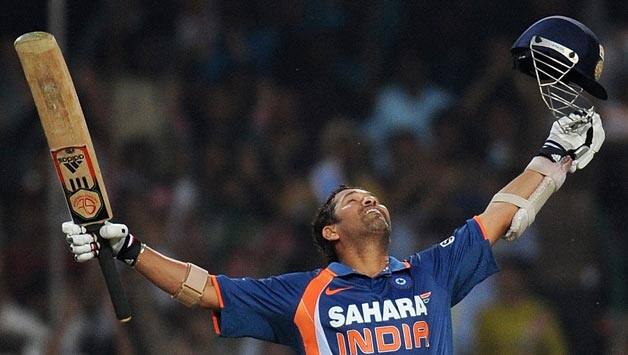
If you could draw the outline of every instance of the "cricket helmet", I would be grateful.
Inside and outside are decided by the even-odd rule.
[[[549,16],[538,21],[525,30],[512,46],[511,51],[516,69],[537,79],[543,99],[553,113],[564,116],[567,110],[590,110],[590,108],[582,108],[580,100],[582,90],[599,99],[607,100],[607,92],[599,81],[603,69],[604,57],[604,50],[597,37],[589,28],[574,19],[562,16]]]

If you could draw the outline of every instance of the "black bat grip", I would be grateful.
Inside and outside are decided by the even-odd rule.
[[[87,227],[88,231],[97,235],[98,242],[100,245],[98,259],[114,309],[117,319],[123,322],[128,322],[132,318],[130,306],[116,268],[112,250],[108,240],[101,237],[99,231],[101,225],[96,225],[95,228],[91,226]]]

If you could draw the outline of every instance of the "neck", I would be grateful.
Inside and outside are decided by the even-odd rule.
[[[381,243],[361,243],[357,245],[346,247],[339,246],[337,253],[341,262],[361,274],[371,277],[378,275],[387,265],[389,261],[389,255],[386,246],[381,245]]]

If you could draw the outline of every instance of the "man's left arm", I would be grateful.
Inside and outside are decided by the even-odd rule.
[[[478,216],[484,225],[485,238],[493,245],[506,234],[511,225],[513,218],[519,207],[513,204],[505,202],[499,202],[491,201],[484,212]],[[515,195],[527,199],[536,189],[544,178],[544,175],[532,170],[527,169],[502,189],[499,193],[506,193]]]
[[[568,171],[574,172],[585,167],[600,148],[605,137],[600,117],[596,112],[589,116],[582,116],[575,113],[554,122],[549,135],[539,153],[523,172],[497,193],[479,218],[483,225],[485,236],[492,245],[505,236],[508,240],[517,239],[534,220],[536,215],[549,197],[561,187]]]

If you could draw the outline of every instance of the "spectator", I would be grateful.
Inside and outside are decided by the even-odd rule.
[[[452,95],[432,82],[429,78],[427,65],[415,51],[410,50],[402,52],[395,70],[393,81],[382,87],[377,94],[372,116],[365,123],[365,129],[369,137],[375,142],[378,152],[387,152],[384,144],[395,130],[406,129],[410,131],[419,139],[419,144],[429,148],[433,142],[433,122],[435,115],[450,105],[453,99]],[[389,165],[390,157],[384,154],[378,154],[377,158],[380,163],[380,170]]]
[[[567,354],[568,350],[562,332],[560,324],[551,309],[538,297],[533,293],[526,278],[526,266],[516,259],[512,259],[501,262],[501,272],[497,275],[498,281],[498,299],[480,315],[477,336],[476,353],[485,355],[496,354]]]

